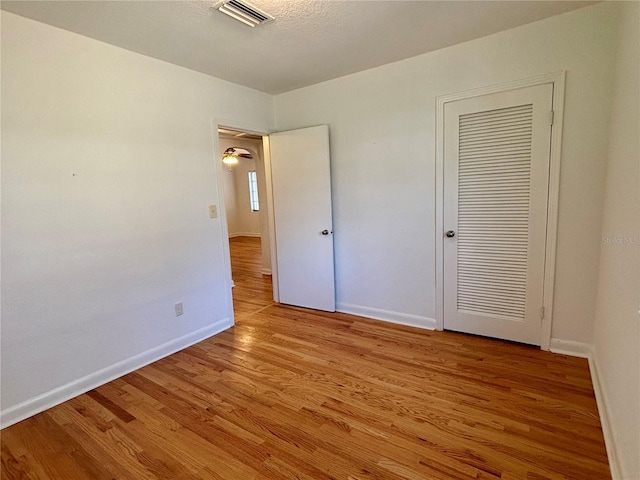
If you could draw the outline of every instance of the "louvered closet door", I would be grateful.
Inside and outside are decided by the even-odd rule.
[[[446,329],[540,345],[541,333],[551,124],[553,85],[542,85],[452,102],[445,105],[444,158],[445,163],[444,210],[444,325]]]

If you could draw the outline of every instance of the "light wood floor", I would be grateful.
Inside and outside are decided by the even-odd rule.
[[[273,299],[271,276],[267,276],[260,273],[262,268],[261,247],[260,239],[251,237],[235,237],[230,240],[230,249],[232,268],[232,275],[235,285],[233,289],[234,309],[236,323],[240,324],[243,317],[250,315],[267,306],[274,304]]]
[[[259,274],[259,240],[240,238],[231,240],[237,321],[236,327],[2,431],[2,479],[320,479],[581,479],[610,479],[601,429],[586,361],[548,353],[529,347],[446,332],[430,332],[339,314],[329,314],[275,305],[270,300],[270,279]]]

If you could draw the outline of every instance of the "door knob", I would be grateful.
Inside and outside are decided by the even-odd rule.
[[[446,232],[446,236],[450,238],[455,237],[455,231],[451,230],[450,230]]]
[[[329,231],[326,229],[322,231],[321,234],[325,236],[328,235],[329,235]]]

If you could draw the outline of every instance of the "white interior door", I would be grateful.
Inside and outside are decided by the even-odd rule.
[[[548,84],[455,101],[445,105],[444,136],[444,325],[446,329],[540,345],[543,308],[543,292],[553,85]]]
[[[324,125],[302,129],[270,134],[271,170],[273,193],[278,293],[280,303],[335,312],[335,290],[329,141],[328,127]]]

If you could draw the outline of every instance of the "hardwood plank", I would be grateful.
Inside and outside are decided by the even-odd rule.
[[[257,311],[273,303],[273,298],[271,277],[260,273],[262,268],[261,247],[260,238],[250,237],[237,237],[229,239],[232,270],[232,277],[235,285],[233,289],[234,307],[236,321]]]
[[[333,314],[273,304],[270,277],[261,275],[260,239],[240,237],[230,240],[236,325],[231,329],[2,431],[2,479],[234,479],[243,480],[276,479],[328,480],[333,479],[485,479],[610,479],[610,474],[587,361],[511,343],[447,332],[432,332],[337,313]]]

